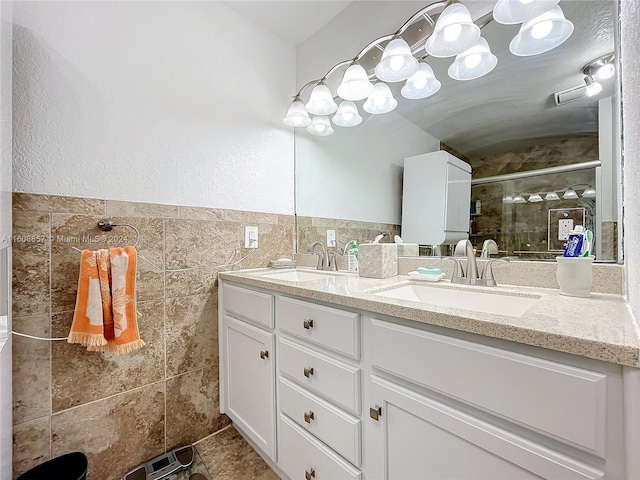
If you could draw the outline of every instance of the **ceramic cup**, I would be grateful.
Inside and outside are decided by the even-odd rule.
[[[559,256],[555,258],[557,262],[556,278],[562,295],[581,297],[589,297],[591,288],[593,281],[592,264],[595,256],[583,257],[567,257]]]

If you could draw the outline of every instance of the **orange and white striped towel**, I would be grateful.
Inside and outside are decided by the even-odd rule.
[[[77,297],[73,321],[68,338],[68,343],[78,343],[86,346],[89,351],[108,351],[116,353],[127,353],[146,345],[140,338],[138,329],[135,290],[137,255],[134,246],[95,251],[83,250],[81,260]]]

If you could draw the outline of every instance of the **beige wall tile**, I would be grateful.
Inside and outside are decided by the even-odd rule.
[[[105,215],[106,205],[106,201],[97,199],[36,194],[13,192],[13,211],[29,211],[47,213],[68,213],[94,215]]]
[[[179,214],[181,219],[198,220],[219,221],[223,221],[223,210],[219,209],[202,207],[180,206],[179,209]]]
[[[26,212],[18,211],[13,213],[13,234],[14,240],[12,244],[13,278],[13,315],[17,317],[45,313],[49,313],[50,304],[49,289],[50,276],[49,265],[49,238],[50,232],[49,215],[35,212]]]
[[[13,336],[13,424],[19,424],[51,414],[51,342]],[[50,316],[47,314],[29,317],[18,317],[13,319],[13,329],[18,332],[46,338],[50,337]]]
[[[166,273],[166,287],[165,292],[166,298],[171,298],[188,295],[200,295],[205,294],[213,296],[217,296],[217,290],[218,272],[226,269],[206,268],[199,268],[192,271],[171,273]]]
[[[146,342],[145,346],[128,354],[118,355],[111,353],[90,352],[80,345],[63,342],[55,342],[53,346],[52,365],[52,377],[53,413],[97,400],[161,380],[164,376],[164,302],[158,301],[138,303],[138,309],[142,315],[138,321],[141,338]],[[71,312],[52,315],[53,336],[60,337],[68,335],[73,316]]]
[[[92,480],[111,480],[120,478],[129,470],[164,451],[164,381],[52,415],[51,420],[52,455],[55,456],[72,451],[80,450],[86,454],[89,460],[89,471],[87,477]]]
[[[166,338],[166,368],[167,376],[173,376],[210,365],[217,362],[218,356],[217,301],[217,296],[205,295],[185,296],[167,299],[165,332]]]
[[[106,210],[107,216],[132,217],[144,217],[167,218],[179,218],[179,207],[175,205],[152,204],[148,203],[120,201],[107,200],[106,205]]]
[[[228,418],[219,413],[219,390],[218,367],[217,363],[205,368],[167,379],[166,393],[167,397],[167,416],[166,420],[167,438],[167,449],[194,442],[222,428],[228,424]]]
[[[47,460],[50,458],[50,415],[13,426],[13,473],[14,477]]]
[[[225,210],[227,209],[221,211],[223,220],[229,222],[236,222],[248,225],[261,224],[277,224],[280,216],[277,214],[257,212],[251,212],[235,210]]]

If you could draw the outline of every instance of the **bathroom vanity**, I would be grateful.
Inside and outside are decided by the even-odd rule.
[[[409,278],[367,279],[347,274],[325,274],[312,271],[280,277],[267,269],[220,273],[219,316],[221,409],[280,475],[292,479],[508,479],[523,478],[572,479],[625,478],[622,366],[638,366],[638,344],[633,324],[621,296],[598,294],[589,299],[562,298],[554,289],[461,287],[445,282],[422,287],[435,290],[437,302],[407,296],[407,290],[421,292]],[[459,300],[470,291],[495,298],[460,308]]]

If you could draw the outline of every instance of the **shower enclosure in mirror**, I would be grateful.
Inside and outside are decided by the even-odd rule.
[[[405,82],[387,83],[399,105],[385,115],[369,114],[362,110],[363,100],[355,102],[364,121],[352,129],[333,125],[334,135],[319,137],[299,127],[295,131],[296,171],[296,201],[298,251],[303,252],[312,241],[326,241],[328,230],[336,230],[337,249],[352,240],[368,242],[380,232],[389,233],[384,242],[401,233],[403,158],[444,149],[472,166],[472,200],[469,211],[469,237],[480,252],[485,240],[495,240],[500,255],[517,256],[522,259],[553,259],[558,253],[558,221],[555,211],[583,209],[585,227],[594,229],[596,261],[620,261],[620,212],[619,91],[617,73],[599,82],[603,90],[588,96],[584,68],[598,58],[607,58],[617,68],[617,2],[610,0],[562,0],[559,4],[566,18],[574,24],[573,33],[561,46],[536,56],[514,56],[508,48],[520,25],[501,25],[489,18],[495,1],[464,1],[477,23],[483,24],[482,32],[498,62],[488,75],[469,81],[453,80],[447,72],[454,58],[436,58],[414,49],[414,55],[429,63],[442,86],[433,96],[411,101],[399,93]],[[339,34],[334,29],[323,29],[308,40],[319,44]],[[346,67],[325,79],[334,96]],[[355,2],[347,8],[365,9],[367,2]],[[420,247],[420,254],[433,254],[433,248]],[[480,200],[480,214],[471,208]],[[336,63],[344,59],[336,52]],[[584,163],[588,168],[572,167]],[[309,91],[301,99],[307,102]],[[369,78],[376,81],[372,70]]]

